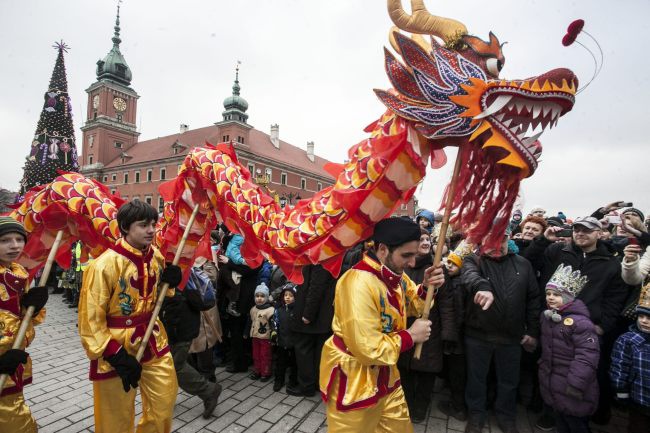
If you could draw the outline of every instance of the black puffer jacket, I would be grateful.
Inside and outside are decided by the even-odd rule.
[[[174,296],[169,298],[165,298],[160,317],[167,333],[170,345],[180,342],[190,342],[199,335],[200,325],[200,312],[211,308],[216,304],[213,302],[203,302],[200,293],[196,290],[185,290],[182,292],[177,290]]]
[[[462,271],[462,280],[467,289],[468,295],[466,306],[465,335],[485,341],[500,344],[519,344],[523,336],[527,335],[538,338],[540,329],[539,318],[542,304],[534,271],[531,265],[525,258],[510,253],[499,258],[471,255],[464,260]],[[492,291],[495,300],[487,311],[483,311],[481,307],[472,301],[476,291]]]
[[[599,240],[595,251],[586,254],[578,247],[573,244],[552,243],[544,238],[536,239],[526,252],[533,259],[534,263],[541,264],[540,286],[544,287],[560,264],[571,265],[574,270],[580,270],[583,275],[587,276],[588,280],[585,286],[578,296],[588,308],[592,322],[600,327],[607,333],[614,329],[617,319],[623,308],[629,288],[622,280],[620,262],[613,247]]]
[[[289,328],[294,315],[294,303],[287,305],[283,303],[280,306],[276,307],[272,323],[273,330],[277,333],[277,346],[284,348],[293,348],[294,346],[293,331]]]
[[[453,298],[449,295],[451,294],[446,282],[438,291],[435,298],[433,307],[431,308],[428,319],[432,322],[431,331],[431,337],[423,344],[420,360],[413,358],[414,348],[401,354],[398,363],[399,367],[416,371],[431,372],[440,372],[443,367],[443,335],[452,331],[448,331],[453,325],[454,321],[453,312]],[[412,268],[405,270],[405,273],[417,284],[422,283],[424,276],[424,272],[428,267],[432,266],[433,259],[430,254],[425,256],[418,256],[416,259],[416,265]],[[407,321],[408,328],[415,321],[415,317],[409,317]]]
[[[331,333],[331,325],[334,313],[334,306],[333,306],[336,283],[336,279],[326,270],[320,265],[311,265],[303,267],[303,274],[304,282],[297,287],[296,291],[294,311],[294,316],[291,322],[291,329],[295,332],[299,332],[313,334],[326,334]],[[306,324],[301,320],[304,316],[310,323]]]

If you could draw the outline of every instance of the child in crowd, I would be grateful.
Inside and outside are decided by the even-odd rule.
[[[288,283],[282,286],[281,292],[277,301],[272,323],[271,340],[273,345],[275,345],[276,362],[275,375],[273,390],[278,391],[284,386],[285,382],[287,368],[290,368],[289,386],[296,386],[297,382],[297,370],[292,332],[290,328],[290,321],[293,320],[293,311],[296,289],[295,283]]]
[[[650,429],[650,283],[646,283],[642,289],[638,304],[636,308],[637,318],[636,324],[632,325],[629,330],[618,338],[612,352],[612,362],[610,372],[610,376],[619,401],[628,402],[629,410],[629,420],[628,433],[647,433]]]
[[[254,380],[260,379],[263,382],[267,382],[271,377],[272,354],[270,337],[271,333],[270,322],[274,314],[275,308],[269,303],[269,289],[263,282],[255,288],[255,304],[250,311],[250,319],[247,324],[247,328],[244,335],[252,337],[252,355],[254,363],[254,371],[248,376]]]
[[[438,402],[438,409],[446,415],[464,422],[467,418],[467,412],[465,404],[466,366],[465,354],[463,344],[464,339],[462,331],[464,326],[465,302],[466,293],[462,283],[461,272],[464,256],[471,252],[471,248],[463,242],[454,251],[449,254],[445,263],[448,275],[447,294],[452,300],[454,322],[452,326],[443,328],[443,342],[444,360],[450,392],[450,400]]]
[[[235,271],[229,271],[230,275],[226,276],[227,287],[224,293],[228,303],[226,310],[227,313],[235,317],[241,316],[237,309],[237,300],[239,299],[239,295],[241,280],[241,274]],[[226,248],[225,255],[227,259],[236,265],[248,265],[241,254],[241,246],[243,245],[244,239],[240,234],[234,234],[230,240]]]
[[[541,342],[542,352],[538,371],[541,395],[545,403],[554,409],[556,428],[559,433],[590,432],[589,423],[590,416],[597,410],[599,391],[596,375],[600,354],[599,340],[585,304],[576,297],[587,282],[587,277],[581,275],[579,270],[573,271],[572,267],[560,265],[546,285],[546,301],[548,308],[541,314]]]

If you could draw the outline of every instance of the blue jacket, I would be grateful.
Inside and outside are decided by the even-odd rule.
[[[634,323],[629,331],[621,335],[616,342],[612,354],[612,362],[610,370],[610,378],[619,399],[629,398],[634,403],[650,409],[650,334],[642,333]]]
[[[232,238],[228,244],[225,255],[236,265],[246,265],[245,261],[241,254],[240,248],[244,241],[244,239],[240,234],[235,234]]]

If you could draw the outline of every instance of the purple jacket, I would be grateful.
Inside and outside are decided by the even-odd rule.
[[[567,305],[559,312],[562,317],[561,321],[557,323],[541,314],[541,343],[542,353],[538,369],[541,395],[546,403],[562,414],[581,417],[588,416],[594,413],[598,404],[599,391],[596,376],[600,353],[599,342],[594,326],[589,317],[589,313],[584,303],[578,299]],[[582,399],[567,394],[568,385],[582,393]]]

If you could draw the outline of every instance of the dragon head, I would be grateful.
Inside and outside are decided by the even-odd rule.
[[[397,28],[414,34],[410,38],[403,35],[396,29],[391,31],[390,40],[394,50],[402,56],[403,64],[389,51],[385,49],[385,68],[394,89],[390,91],[374,90],[382,102],[396,115],[411,122],[419,133],[430,140],[451,139],[433,146],[442,147],[448,143],[459,144],[470,142],[490,154],[492,160],[505,169],[516,171],[519,180],[529,176],[536,170],[541,151],[541,145],[538,139],[545,129],[554,126],[560,117],[573,108],[578,81],[573,72],[567,69],[555,69],[531,78],[516,80],[499,79],[499,74],[505,62],[500,42],[492,32],[487,42],[468,34],[465,26],[457,21],[432,15],[425,8],[422,0],[411,0],[412,12],[409,16],[402,7],[401,0],[388,0],[388,11]],[[431,44],[425,41],[422,34],[431,35]],[[434,36],[446,41],[444,45],[438,43]]]

